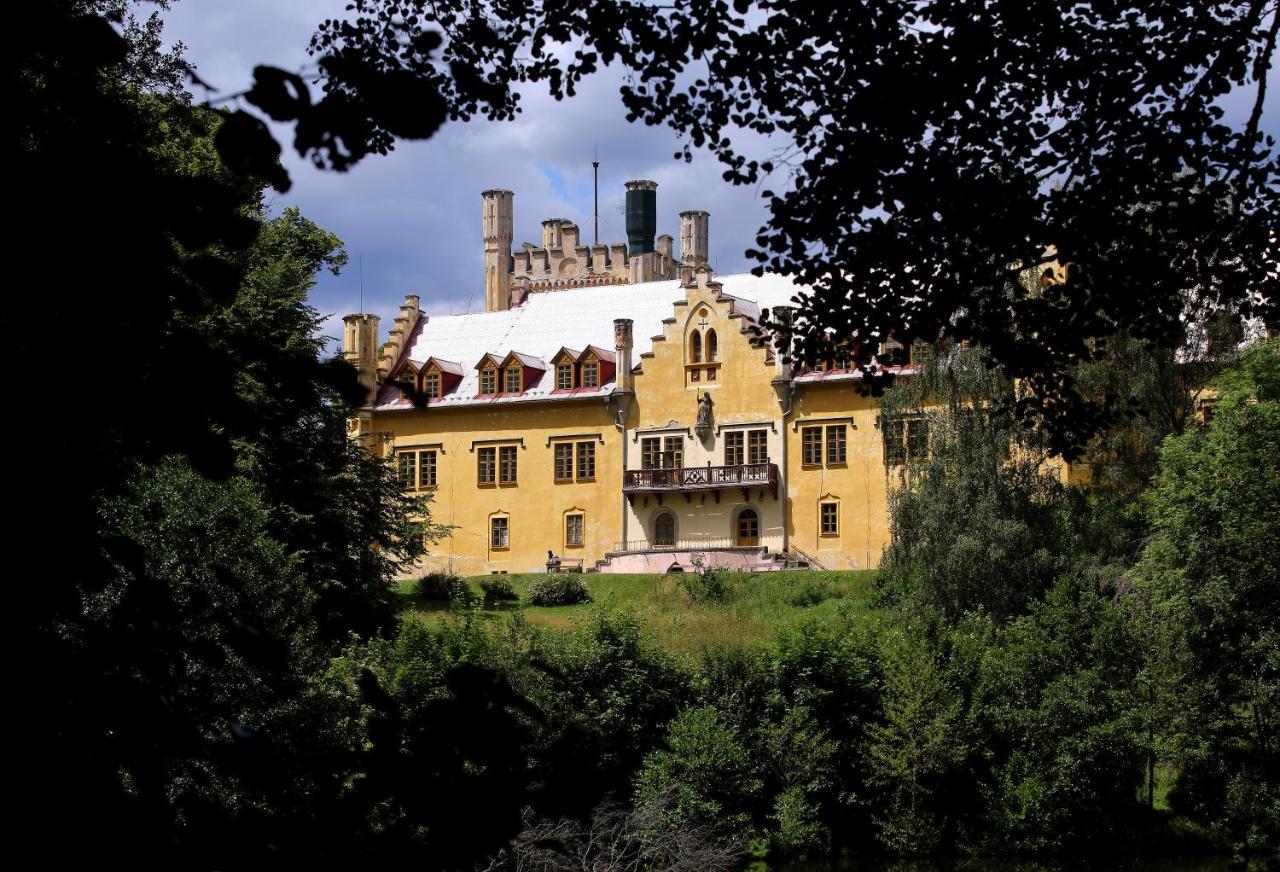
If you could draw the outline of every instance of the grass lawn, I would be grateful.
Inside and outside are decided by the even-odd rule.
[[[523,599],[529,582],[542,576],[535,574],[505,576],[521,599],[513,602],[487,603],[482,600],[479,581],[493,576],[464,578],[470,598],[466,606],[484,618],[496,620],[518,610],[532,623],[553,628],[567,628],[579,625],[598,609],[609,608],[631,612],[653,631],[658,642],[672,651],[691,653],[714,647],[749,645],[771,637],[780,628],[810,617],[830,618],[847,614],[860,621],[878,621],[878,613],[870,606],[875,571],[782,571],[761,573],[730,573],[732,594],[726,603],[692,603],[677,575],[631,574],[583,574],[593,600],[588,603],[556,607],[532,606]],[[429,620],[441,620],[455,607],[446,601],[420,599],[414,593],[414,581],[402,582],[399,589],[403,614]]]

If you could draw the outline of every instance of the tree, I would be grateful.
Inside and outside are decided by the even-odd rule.
[[[1053,583],[1072,545],[1070,495],[1046,463],[1048,451],[1040,434],[1021,430],[1009,412],[1016,388],[990,367],[983,351],[959,348],[939,355],[920,349],[918,375],[898,383],[883,398],[879,420],[886,439],[903,440],[900,427],[914,427],[915,448],[905,451],[901,464],[889,464],[891,541],[883,559],[878,585],[890,600],[939,613],[952,621],[968,611],[982,610],[1002,621],[1021,613]]]
[[[750,253],[763,266],[803,283],[798,316],[783,322],[789,352],[810,361],[826,357],[832,337],[845,344],[878,390],[883,384],[878,347],[886,338],[973,340],[987,347],[1005,375],[1022,380],[1019,417],[1046,425],[1052,449],[1072,457],[1116,410],[1078,390],[1073,367],[1106,354],[1104,339],[1122,329],[1139,342],[1169,350],[1184,341],[1186,324],[1215,309],[1280,324],[1280,153],[1261,127],[1280,14],[1269,0],[1198,0],[1188,8],[1133,3],[1009,6],[989,0],[831,4],[736,0],[657,8],[642,2],[568,2],[361,0],[349,19],[325,21],[313,41],[324,96],[314,103],[301,77],[261,67],[247,99],[272,118],[296,122],[295,148],[337,169],[392,147],[397,137],[428,137],[446,119],[511,119],[521,106],[517,86],[543,83],[555,98],[571,97],[579,81],[612,63],[631,74],[620,95],[632,121],[668,125],[686,139],[678,158],[704,147],[726,167],[725,179],[746,185],[786,171],[768,196],[771,216]],[[241,112],[246,161],[267,160],[275,144]],[[1251,108],[1240,124],[1224,124],[1220,100],[1232,91],[1242,94]],[[774,135],[782,140],[774,159],[753,158],[746,145]]]
[[[6,70],[11,121],[4,138],[17,206],[15,287],[41,292],[39,313],[10,309],[11,394],[39,405],[38,421],[5,431],[12,468],[10,484],[27,502],[8,524],[23,659],[15,677],[25,741],[20,829],[49,856],[67,859],[86,849],[147,862],[228,865],[323,842],[331,743],[308,686],[309,676],[351,631],[372,632],[390,622],[389,583],[398,562],[420,550],[424,525],[409,518],[424,507],[403,497],[388,465],[359,454],[346,440],[344,418],[359,390],[352,368],[326,359],[313,333],[318,316],[303,301],[316,269],[342,264],[340,242],[293,212],[267,222],[261,194],[280,166],[224,160],[237,133],[225,114],[191,106],[175,75],[182,58],[158,53],[156,22],[127,19],[123,2],[53,0],[13,10]],[[75,820],[78,839],[65,838],[65,821]]]
[[[1157,632],[1167,643],[1152,653],[1152,670],[1166,679],[1160,683],[1173,697],[1168,709],[1174,715],[1165,725],[1182,776],[1174,800],[1230,838],[1237,850],[1275,850],[1280,841],[1275,812],[1280,805],[1280,737],[1277,732],[1280,693],[1280,574],[1274,556],[1280,546],[1280,453],[1280,346],[1275,341],[1253,345],[1215,384],[1220,394],[1208,425],[1164,441],[1160,474],[1149,501],[1150,520],[1156,535],[1135,570],[1139,593],[1149,602]]]

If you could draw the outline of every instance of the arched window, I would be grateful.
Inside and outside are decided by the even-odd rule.
[[[706,336],[707,362],[718,361],[718,338],[715,329],[709,329]]]
[[[689,347],[689,358],[691,363],[697,363],[702,361],[702,338],[700,333],[696,329],[690,334]]]
[[[653,532],[653,545],[657,547],[675,547],[675,518],[671,512],[662,512],[655,518]]]

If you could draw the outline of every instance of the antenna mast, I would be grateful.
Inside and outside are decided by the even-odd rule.
[[[593,181],[594,203],[594,244],[599,245],[599,219],[598,196],[598,174],[599,160],[593,160]],[[598,158],[598,151],[594,156]]]

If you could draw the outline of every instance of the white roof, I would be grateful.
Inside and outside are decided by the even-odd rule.
[[[430,405],[452,406],[526,402],[550,397],[555,380],[547,377],[519,396],[478,398],[478,373],[472,365],[488,352],[502,358],[512,351],[547,361],[563,347],[583,349],[590,345],[613,349],[615,318],[630,318],[633,322],[633,363],[652,348],[651,338],[662,333],[663,320],[674,316],[673,304],[686,298],[678,279],[648,283],[574,288],[529,294],[522,306],[510,310],[428,318],[415,338],[407,357],[419,366],[432,356],[446,361],[464,361],[463,380],[453,391]],[[723,285],[722,292],[755,305],[739,308],[746,316],[757,317],[759,308],[791,304],[797,287],[789,278],[773,275],[738,274],[712,277]],[[614,390],[613,382],[594,390],[576,390],[572,396],[603,396]],[[411,407],[408,401],[398,401],[379,408]]]

